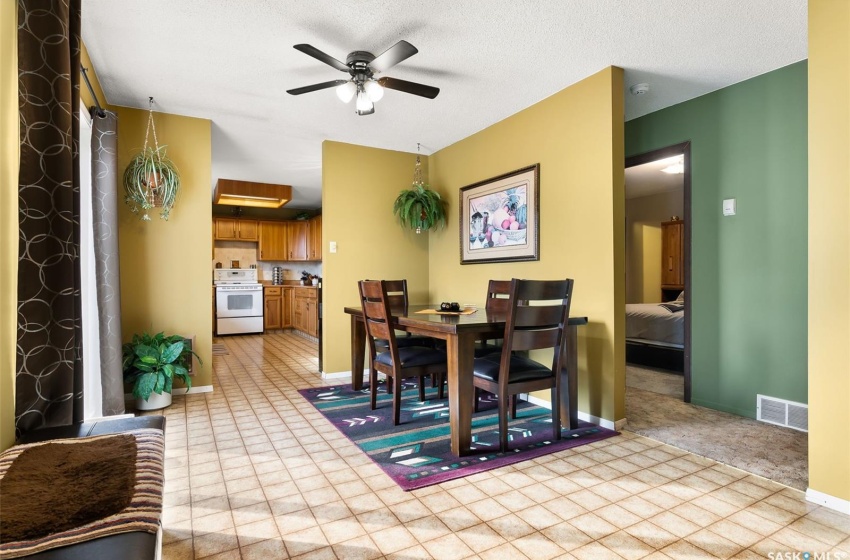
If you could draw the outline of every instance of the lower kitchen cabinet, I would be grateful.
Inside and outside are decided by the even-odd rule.
[[[282,328],[282,291],[281,287],[266,287],[264,291],[264,328],[265,330]]]
[[[293,326],[294,328],[314,337],[318,337],[318,293],[316,288],[295,288],[294,301]]]
[[[287,328],[294,328],[313,336],[317,336],[318,315],[317,292],[316,288],[297,288],[286,286],[266,286],[264,293],[264,330]]]

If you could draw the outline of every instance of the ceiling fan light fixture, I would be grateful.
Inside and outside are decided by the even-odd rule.
[[[336,93],[339,99],[344,103],[349,103],[354,97],[357,92],[357,86],[353,80],[345,83],[341,85],[336,88]]]
[[[367,93],[361,88],[357,93],[356,108],[358,114],[371,114],[374,110],[374,106]]]
[[[384,89],[377,81],[373,80],[369,80],[364,83],[364,89],[369,98],[373,103],[379,101],[383,97],[384,93]]]

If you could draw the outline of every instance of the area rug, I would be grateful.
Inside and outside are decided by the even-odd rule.
[[[479,412],[472,416],[472,454],[459,458],[451,454],[448,399],[437,400],[437,388],[426,387],[426,401],[418,401],[416,380],[404,382],[401,406],[401,424],[393,427],[391,395],[387,395],[382,381],[379,390],[377,410],[369,410],[369,388],[354,392],[349,385],[306,389],[298,391],[347,437],[361,449],[405,491],[417,489],[594,442],[614,436],[618,433],[583,421],[577,430],[563,430],[562,440],[552,439],[551,410],[522,401],[518,402],[518,419],[509,421],[509,451],[501,453],[499,449],[497,405],[490,394],[482,398]]]

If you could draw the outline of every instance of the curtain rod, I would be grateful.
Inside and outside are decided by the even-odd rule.
[[[89,79],[87,75],[88,68],[81,66],[81,72],[86,85],[94,100],[96,111],[96,115],[102,118],[106,116],[106,114],[99,101],[94,91]]]

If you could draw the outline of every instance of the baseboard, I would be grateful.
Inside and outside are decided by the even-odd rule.
[[[340,372],[334,372],[330,373],[326,372],[321,372],[322,379],[336,379],[351,378],[351,371],[342,371]]]
[[[213,392],[213,385],[206,385],[204,386],[194,386],[190,389],[182,388],[172,389],[172,395],[194,394],[203,393],[209,393]]]
[[[625,422],[625,419],[615,422],[588,414],[578,410],[578,419],[609,429],[619,431],[619,428],[616,427],[618,422]],[[551,401],[540,399],[540,398],[525,394],[520,395],[520,399],[525,400],[530,403],[544,408],[551,409]]]
[[[213,392],[213,385],[206,385],[204,386],[193,386],[189,391],[185,388],[178,388],[172,390],[172,395],[196,394],[203,393],[209,393]],[[125,401],[134,401],[135,399],[134,395],[131,393],[124,394]]]
[[[850,501],[840,498],[815,490],[811,488],[807,488],[806,493],[806,500],[839,512],[850,516]]]

